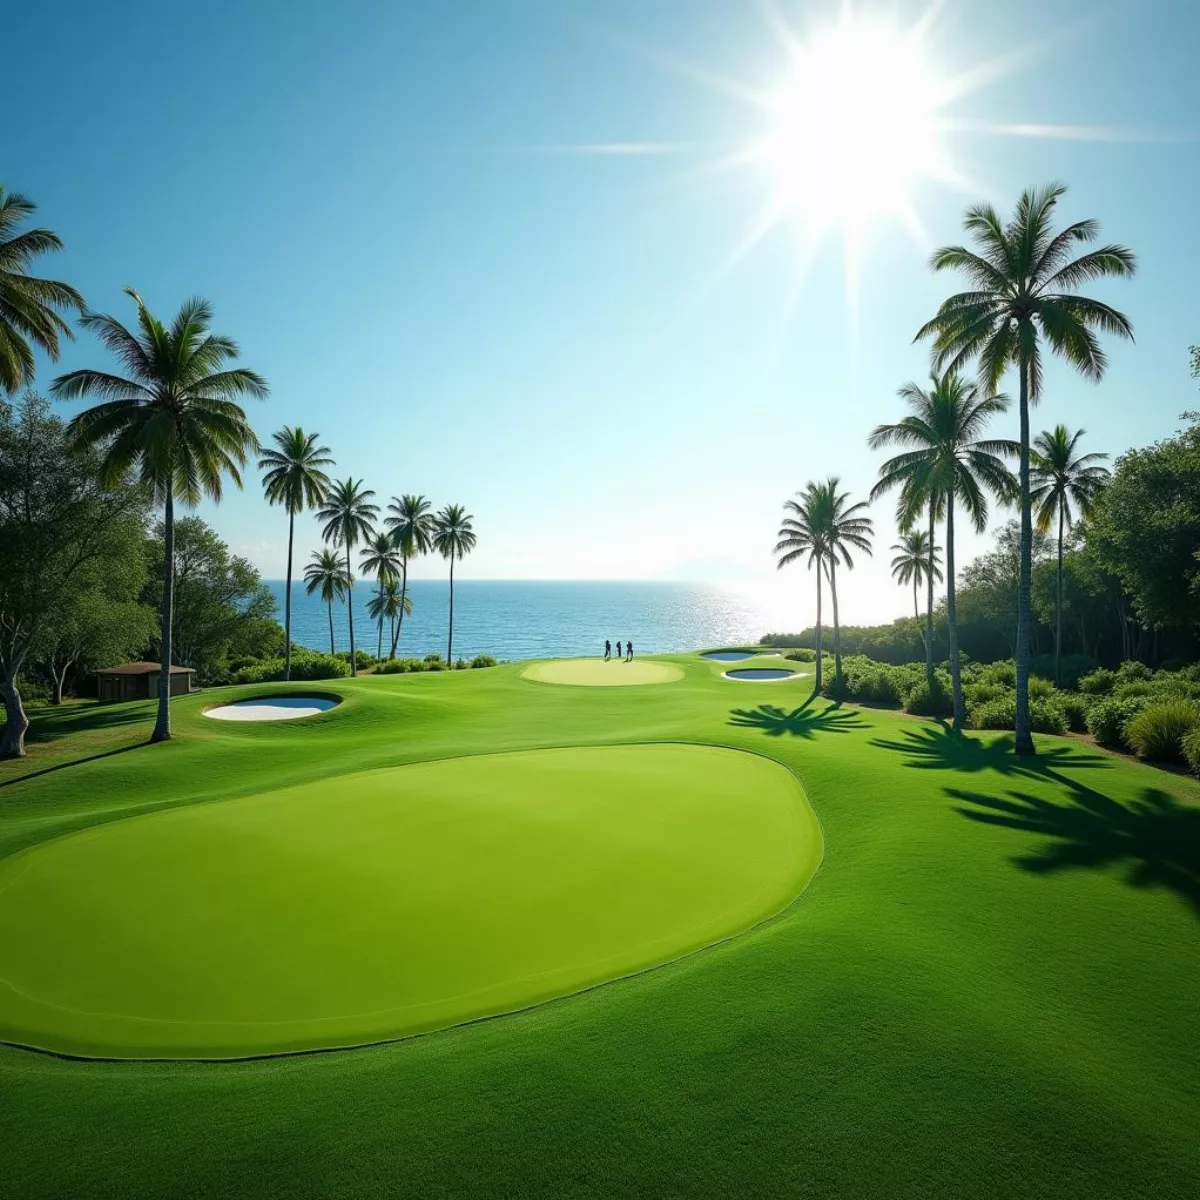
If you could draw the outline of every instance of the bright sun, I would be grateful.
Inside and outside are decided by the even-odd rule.
[[[937,94],[915,38],[880,26],[866,25],[851,18],[804,43],[791,45],[794,66],[790,79],[772,103],[773,127],[756,149],[775,177],[775,206],[795,211],[815,234],[834,224],[856,232],[884,214],[915,220],[909,194],[915,180],[942,172],[936,115]]]

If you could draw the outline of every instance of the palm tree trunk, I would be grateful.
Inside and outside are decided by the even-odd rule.
[[[842,669],[840,635],[840,628],[836,587],[836,558],[831,555],[830,562],[829,579],[833,613],[835,672],[834,694],[836,699],[841,699],[842,693]]]
[[[350,652],[351,677],[356,677],[357,673],[355,639],[354,634],[352,596],[353,585],[351,571],[350,545],[347,541],[347,594]]]
[[[294,526],[294,514],[289,505],[289,530],[286,577],[285,604],[285,681],[290,681],[291,659],[291,615]]]
[[[950,668],[952,684],[953,708],[953,728],[960,731],[965,726],[965,705],[963,697],[958,639],[956,605],[955,568],[954,492],[950,488],[947,495],[946,522],[946,578],[947,592],[946,597]]]
[[[164,509],[164,549],[163,592],[161,612],[161,670],[159,680],[158,710],[155,726],[150,739],[153,744],[171,739],[169,703],[171,674],[174,574],[174,543],[175,539],[173,497],[173,481],[168,478]]]
[[[330,652],[331,658],[335,653],[334,630],[332,612],[332,596],[327,600],[330,641]]]
[[[1020,443],[1019,475],[1020,493],[1020,550],[1016,645],[1015,649],[1016,675],[1015,753],[1028,756],[1036,753],[1030,726],[1028,685],[1030,661],[1031,574],[1032,570],[1032,525],[1029,472],[1030,463],[1028,362],[1023,354],[1020,363],[1020,389],[1019,393]]]
[[[452,647],[454,604],[454,559],[453,554],[450,559],[449,594],[449,617],[448,634],[447,665],[448,669],[452,663]]]
[[[817,567],[817,598],[816,647],[816,660],[815,693],[820,695],[822,683],[822,561],[818,558]]]
[[[380,610],[378,620],[378,625],[377,660],[382,657],[384,615],[382,603],[384,591],[383,577],[380,575],[378,593],[380,604]]]
[[[407,577],[407,555],[402,555],[402,581],[400,607],[398,615],[393,621],[390,657],[395,659],[397,650],[398,642],[402,629],[405,608]]]
[[[929,561],[927,575],[926,648],[926,667],[927,683],[931,698],[934,692],[933,627],[935,557],[935,503],[931,495],[929,518]]]
[[[914,610],[914,616],[919,631],[924,642],[924,630],[921,628],[919,606],[919,597],[918,588],[919,580],[918,576],[914,571],[913,580]]]
[[[1055,643],[1055,685],[1061,687],[1062,610],[1063,606],[1063,548],[1064,514],[1063,504],[1060,499],[1058,518],[1059,518],[1057,560],[1056,624]]]

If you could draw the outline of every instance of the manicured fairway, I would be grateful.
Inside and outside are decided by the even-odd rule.
[[[55,919],[44,891],[17,908],[0,894],[0,930],[15,922],[68,940],[74,964],[41,963],[25,944],[0,954],[72,988],[131,987],[88,953],[118,931],[105,923],[150,878],[177,889],[140,907],[144,951],[191,970],[179,930],[218,923],[196,896],[226,915],[221,935],[248,939],[269,913],[276,934],[173,1000],[178,1008],[279,989],[270,962],[303,963],[298,947],[324,945],[311,987],[329,997],[349,984],[348,947],[306,924],[320,904],[347,943],[369,930],[375,955],[363,987],[403,979],[383,927],[406,846],[385,838],[396,805],[365,798],[362,782],[461,758],[500,783],[513,752],[722,747],[752,752],[798,780],[821,826],[824,855],[807,888],[777,916],[695,954],[519,1012],[371,1047],[244,1062],[82,1062],[0,1045],[0,1196],[32,1200],[391,1200],[395,1197],[780,1197],[819,1200],[1191,1200],[1200,1195],[1200,1041],[1195,1032],[1200,956],[1200,785],[1106,754],[1075,739],[1040,738],[1036,760],[1015,759],[1006,735],[959,735],[934,722],[810,699],[811,678],[759,684],[721,679],[724,664],[685,654],[661,658],[681,675],[666,687],[552,687],[521,677],[524,666],[337,680],[343,704],[305,720],[240,723],[204,719],[206,705],[304,689],[244,687],[174,701],[177,741],[146,747],[150,703],[36,712],[31,759],[0,766],[0,871],[6,879],[24,851],[52,866],[78,833],[120,850],[128,882],[91,870],[83,854],[71,908]],[[606,862],[632,861],[650,844],[664,880],[716,869],[692,840],[685,797],[617,796],[623,821],[606,826],[568,808],[536,803],[516,824],[448,787],[438,767],[427,777],[480,876],[545,897],[528,919],[558,941],[510,940],[512,954],[532,956],[568,942],[616,936],[638,872],[590,877],[586,903],[570,884],[593,854],[565,834],[572,823]],[[423,872],[430,929],[476,886],[448,855]],[[734,861],[771,827],[757,788],[738,788],[749,829],[713,798]],[[564,891],[532,875],[516,829],[563,853]],[[491,915],[491,889],[477,907],[487,921],[515,911],[513,889]],[[162,1004],[162,982],[145,969],[142,992]],[[188,862],[191,845],[208,847],[204,872]],[[639,922],[655,914],[643,890]],[[510,796],[536,794],[528,778]],[[404,839],[430,836],[404,823]]]
[[[624,686],[673,682],[682,677],[682,672],[673,664],[642,659],[636,659],[627,662],[619,659],[606,660],[596,658],[553,660],[529,664],[522,672],[524,678],[545,683],[584,686]]]
[[[793,774],[765,757],[709,747],[659,745],[552,750],[456,759],[347,775],[339,779],[102,825],[10,858],[0,866],[0,1038],[70,1053],[116,1056],[228,1056],[361,1044],[512,1010],[661,962],[735,933],[778,911],[798,894],[820,861],[820,835]]]

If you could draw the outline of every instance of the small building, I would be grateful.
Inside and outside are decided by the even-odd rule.
[[[153,698],[158,696],[158,684],[161,672],[161,663],[142,661],[96,670],[98,699],[101,703]],[[171,666],[170,695],[175,696],[189,693],[192,689],[193,667]]]

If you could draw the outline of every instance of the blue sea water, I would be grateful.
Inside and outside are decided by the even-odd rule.
[[[767,606],[748,589],[701,583],[648,582],[510,581],[463,580],[455,583],[454,657],[489,654],[503,660],[599,654],[606,638],[633,641],[636,653],[667,653],[757,641],[770,627]],[[422,656],[436,651],[445,655],[449,593],[445,581],[409,580],[414,613],[405,620],[397,656]],[[327,653],[330,643],[327,606],[293,583],[293,641]],[[377,627],[367,619],[366,604],[371,594],[370,581],[360,581],[354,589],[355,645],[374,654],[378,643]],[[334,643],[338,651],[349,648],[346,605],[333,605]],[[267,581],[277,600],[279,621],[283,620],[284,581]]]

